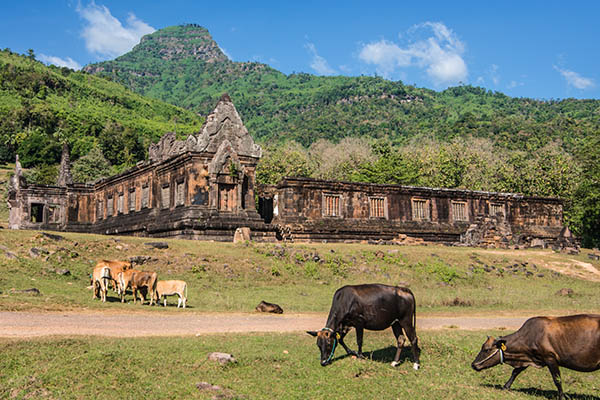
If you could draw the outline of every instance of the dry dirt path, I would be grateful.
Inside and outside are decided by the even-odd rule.
[[[0,337],[9,338],[24,338],[57,335],[93,335],[118,337],[165,336],[189,336],[207,334],[235,332],[243,333],[256,332],[290,332],[321,329],[326,321],[326,314],[288,314],[280,315],[248,313],[189,313],[183,312],[175,314],[151,313],[137,313],[133,314],[97,312],[93,313],[67,312],[0,312]],[[472,330],[505,328],[509,330],[519,328],[528,317],[417,317],[417,330],[430,330],[450,328]]]

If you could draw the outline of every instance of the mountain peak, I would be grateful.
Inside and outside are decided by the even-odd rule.
[[[128,59],[137,55],[146,54],[166,60],[178,60],[191,58],[192,59],[213,63],[218,62],[227,62],[229,60],[212,37],[206,28],[195,24],[187,24],[185,25],[173,26],[161,29],[142,37],[140,43],[133,48],[131,52],[119,57],[118,60],[124,59]]]

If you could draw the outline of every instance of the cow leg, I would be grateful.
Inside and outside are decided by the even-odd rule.
[[[357,355],[357,353],[352,350],[345,344],[343,340],[347,332],[342,332],[344,333],[340,333],[340,335],[339,344],[344,348],[348,355]]]
[[[362,352],[363,336],[364,330],[361,326],[354,329],[356,329],[356,336],[357,344],[358,348],[357,357],[361,358],[365,358]]]
[[[420,349],[418,345],[418,338],[416,334],[416,331],[412,323],[408,323],[403,326],[402,327],[406,336],[409,340],[411,344],[411,348],[413,356],[413,369],[418,370],[420,367]]]
[[[511,386],[517,376],[527,368],[528,367],[517,367],[513,369],[511,376],[508,381],[504,384],[503,389],[507,390],[510,389]]]
[[[402,328],[399,323],[400,322],[394,322],[392,325],[392,329],[397,342],[397,350],[395,355],[394,360],[391,364],[391,366],[395,367],[395,366],[399,365],[399,361],[404,343],[405,339],[402,333]]]
[[[560,371],[558,365],[557,365],[553,362],[547,364],[551,374],[554,382],[558,390],[558,396],[559,400],[561,400],[565,399],[565,398],[562,387]]]
[[[178,296],[178,304],[177,308],[180,308],[180,306],[182,302],[182,298],[179,294]]]

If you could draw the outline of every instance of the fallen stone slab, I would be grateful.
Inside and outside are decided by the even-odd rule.
[[[38,288],[20,289],[15,289],[13,288],[9,290],[10,295],[11,294],[23,294],[40,295],[41,293]]]
[[[130,257],[129,260],[132,264],[141,265],[146,264],[144,263],[150,262],[157,261],[157,259],[153,257],[149,256],[133,256],[135,257]]]
[[[165,249],[169,248],[168,243],[164,242],[147,242],[149,243],[144,243],[144,245],[154,248],[159,249]]]
[[[48,238],[53,240],[60,241],[65,240],[65,238],[63,236],[55,234],[53,234],[45,232],[41,232],[42,235]]]
[[[7,250],[4,253],[5,257],[9,259],[16,259],[18,258],[16,254]]]
[[[42,248],[38,248],[34,247],[29,250],[29,255],[34,258],[36,258],[42,255],[48,255],[49,253],[50,252]]]

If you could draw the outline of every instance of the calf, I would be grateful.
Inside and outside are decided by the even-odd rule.
[[[128,288],[132,289],[135,304],[139,294],[142,305],[145,300],[139,288],[146,287],[150,295],[150,305],[153,305],[156,298],[157,275],[156,272],[148,272],[130,269],[119,273],[118,277],[121,293],[121,302],[124,302],[125,293]]]
[[[98,290],[102,302],[106,302],[106,299],[108,284],[112,279],[111,270],[106,266],[99,265],[94,268],[92,274],[92,285],[93,299],[97,298],[97,292]]]
[[[308,331],[310,335],[317,337],[317,344],[321,353],[321,365],[325,366],[331,362],[338,342],[348,353],[362,358],[363,329],[374,330],[384,330],[391,326],[397,342],[397,351],[392,366],[398,365],[404,340],[402,336],[403,331],[411,342],[414,365],[414,369],[418,369],[420,352],[415,326],[416,322],[416,303],[413,293],[407,288],[377,284],[366,284],[353,286],[344,286],[335,292],[326,326],[318,332]],[[358,349],[358,353],[350,350],[342,340],[352,327],[355,327]]]
[[[255,307],[255,310],[261,312],[266,312],[271,313],[282,314],[283,312],[282,308],[278,305],[273,303],[269,303],[263,300]]]
[[[124,271],[132,268],[132,263],[127,261],[107,260],[101,260],[97,263],[96,267],[107,267],[111,270],[112,282],[113,290],[120,294],[121,294],[120,284],[117,281],[118,274]]]
[[[548,367],[558,391],[558,399],[565,399],[562,387],[559,366],[582,372],[590,372],[600,369],[600,315],[582,314],[578,315],[559,317],[536,317],[528,319],[517,332],[498,338],[488,337],[472,364],[472,368],[478,371],[500,364],[505,363],[514,368],[510,377],[503,388],[509,389],[516,377],[528,367],[533,366],[537,368]]]
[[[164,305],[166,308],[167,300],[166,296],[174,295],[178,295],[178,309],[182,304],[184,309],[186,308],[187,292],[187,285],[185,281],[179,280],[170,280],[166,281],[158,281],[156,285],[157,302],[158,304],[164,295]]]

